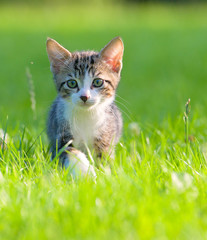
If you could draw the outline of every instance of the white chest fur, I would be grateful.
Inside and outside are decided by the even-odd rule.
[[[103,109],[100,108],[100,106],[91,110],[87,110],[80,108],[75,109],[68,103],[65,104],[64,115],[66,120],[69,121],[70,127],[72,129],[70,129],[74,139],[73,142],[73,146],[80,149],[85,148],[85,146],[92,148],[93,146],[94,139],[98,137],[100,133],[100,126],[104,123],[105,119],[105,115]]]

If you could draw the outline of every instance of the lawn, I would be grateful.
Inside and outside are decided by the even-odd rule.
[[[8,135],[1,144],[0,157],[0,239],[162,239],[207,239],[207,95],[207,43],[207,5],[140,5],[106,5],[60,6],[23,6],[5,5],[0,7],[0,126]],[[114,162],[104,162],[96,169],[97,177],[96,184],[91,178],[79,179],[72,179],[68,171],[60,169],[56,162],[50,162],[48,142],[45,130],[48,109],[56,95],[45,47],[47,36],[54,38],[71,51],[92,49],[99,50],[114,37],[119,35],[122,37],[125,45],[124,62],[121,81],[117,94],[117,103],[122,111],[124,119],[124,129],[122,138],[118,145]],[[191,111],[189,115],[189,141],[185,142],[185,136],[183,116],[186,101],[191,98]],[[32,99],[33,109],[31,106],[31,93],[36,95]]]

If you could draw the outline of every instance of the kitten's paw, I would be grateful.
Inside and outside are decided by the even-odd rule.
[[[96,178],[96,174],[94,169],[92,165],[89,162],[85,154],[75,149],[69,150],[71,151],[65,152],[67,155],[66,157],[66,154],[63,162],[63,166],[66,168],[69,168],[70,173],[75,177],[80,176],[86,176],[88,175],[93,177]]]

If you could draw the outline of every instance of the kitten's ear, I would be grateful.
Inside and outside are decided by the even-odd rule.
[[[117,37],[113,39],[100,51],[100,56],[105,62],[111,66],[113,71],[119,73],[122,67],[122,60],[124,47],[122,39],[119,37]]]
[[[46,42],[47,47],[47,51],[50,63],[51,63],[51,70],[56,72],[56,73],[58,72],[61,65],[61,64],[63,65],[65,60],[67,60],[71,55],[71,54],[68,50],[63,47],[57,42],[54,40],[50,38],[47,38],[47,44]]]

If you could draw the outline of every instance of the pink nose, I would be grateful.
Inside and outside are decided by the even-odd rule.
[[[81,100],[85,103],[89,98],[88,96],[80,96]]]

